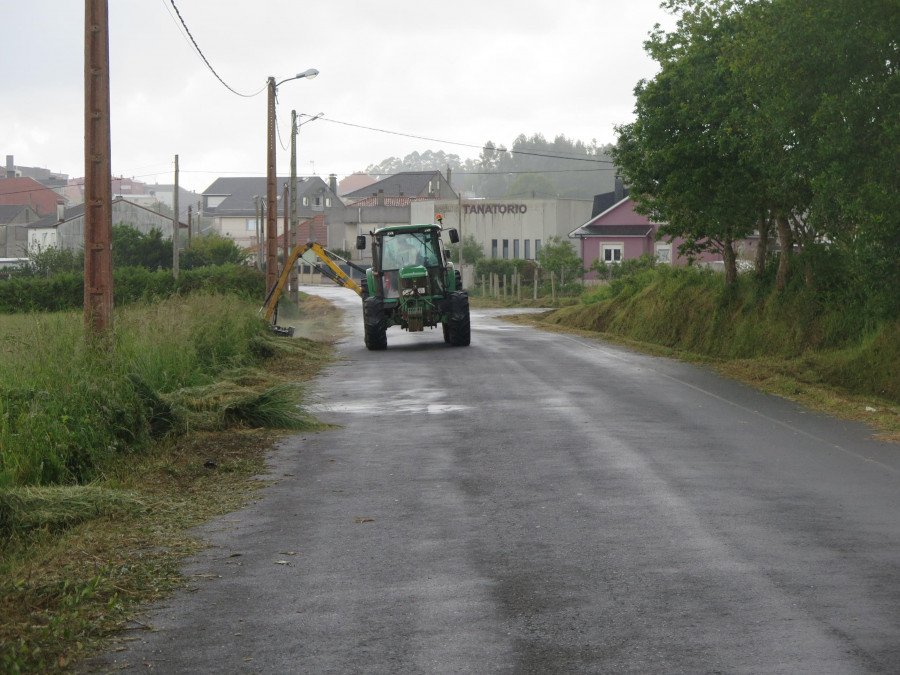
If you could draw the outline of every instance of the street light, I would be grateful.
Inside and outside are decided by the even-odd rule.
[[[267,294],[272,290],[277,282],[277,208],[276,181],[275,122],[275,100],[277,87],[287,81],[297,79],[313,79],[319,74],[318,70],[312,68],[277,83],[274,77],[268,77],[267,141],[267,217],[266,240],[266,284]]]

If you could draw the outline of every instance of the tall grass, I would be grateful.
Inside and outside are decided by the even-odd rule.
[[[746,359],[765,358],[804,359],[813,364],[821,381],[855,392],[900,400],[900,322],[874,320],[860,307],[834,303],[827,295],[807,287],[800,278],[784,292],[776,292],[770,280],[760,280],[751,275],[742,275],[734,285],[726,286],[722,274],[691,268],[638,269],[582,296],[581,305],[556,311],[547,321],[611,334],[705,356]]]
[[[185,297],[173,297],[157,303],[135,305],[116,310],[114,321],[114,350],[102,353],[85,347],[82,313],[39,314],[4,316],[0,325],[0,486],[74,484],[89,481],[118,453],[141,450],[152,437],[184,430],[188,424],[167,399],[182,390],[212,385],[230,371],[253,365],[259,358],[258,342],[268,340],[266,325],[257,316],[255,304],[232,296],[195,294]],[[223,423],[236,423],[234,417],[223,416]]]

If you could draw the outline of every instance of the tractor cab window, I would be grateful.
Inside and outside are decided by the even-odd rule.
[[[398,233],[393,236],[384,237],[383,244],[382,269],[387,270],[400,269],[404,267],[419,265],[430,267],[436,266],[440,264],[439,252],[437,248],[437,239],[430,233]]]

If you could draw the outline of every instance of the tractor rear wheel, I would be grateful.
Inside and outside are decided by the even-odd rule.
[[[367,297],[363,302],[363,311],[365,346],[370,350],[385,350],[387,347],[387,340],[386,335],[387,321],[383,309],[383,301],[377,297]]]
[[[468,346],[470,343],[470,318],[469,301],[467,293],[459,291],[450,294],[449,299],[449,322],[446,324],[448,341],[452,346]]]

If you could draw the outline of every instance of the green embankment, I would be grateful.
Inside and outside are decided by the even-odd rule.
[[[851,307],[827,305],[820,294],[800,286],[781,293],[768,289],[748,275],[731,288],[725,286],[722,275],[689,269],[656,268],[619,279],[584,295],[580,305],[558,309],[540,319],[545,323],[606,334],[622,339],[662,346],[682,353],[740,365],[743,369],[780,371],[807,385],[822,385],[853,395],[877,397],[893,403],[900,403],[900,321],[873,321]]]

